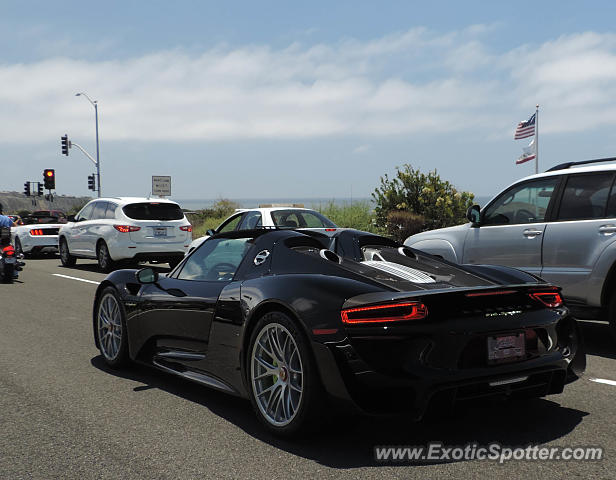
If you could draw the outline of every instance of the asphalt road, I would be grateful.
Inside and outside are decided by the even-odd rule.
[[[18,284],[0,285],[0,479],[34,478],[38,479],[143,478],[161,479],[210,478],[560,478],[614,478],[616,470],[616,384],[597,383],[590,378],[616,380],[616,348],[605,325],[584,322],[583,329],[589,354],[586,377],[566,388],[565,393],[532,401],[498,402],[467,407],[454,413],[414,423],[404,418],[348,418],[332,424],[319,433],[297,441],[280,440],[265,433],[254,416],[249,403],[148,368],[136,366],[119,372],[107,369],[92,341],[91,308],[96,284],[59,276],[64,275],[98,283],[105,276],[96,272],[94,262],[79,261],[75,269],[61,268],[58,258],[29,260]],[[570,461],[514,461],[501,465],[493,461],[445,461],[428,464],[379,464],[374,459],[374,445],[424,445],[435,440],[450,445],[497,442],[509,446],[543,445],[554,446],[603,446],[605,458],[598,462]]]

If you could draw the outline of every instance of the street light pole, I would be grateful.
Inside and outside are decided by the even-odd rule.
[[[96,139],[96,157],[97,179],[97,187],[98,197],[101,198],[101,191],[100,168],[99,145],[98,120],[98,104],[96,100],[91,100],[89,96],[84,92],[80,92],[75,95],[79,96],[83,95],[93,106],[95,110]]]

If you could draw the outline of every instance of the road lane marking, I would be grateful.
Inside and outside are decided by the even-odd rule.
[[[612,380],[596,378],[589,378],[589,380],[594,382],[599,383],[615,386],[616,386],[616,381]]]
[[[101,282],[89,280],[76,277],[69,276],[60,274],[51,274],[54,276],[74,280],[98,285]]]

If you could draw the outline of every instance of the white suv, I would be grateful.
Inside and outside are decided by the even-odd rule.
[[[70,222],[60,228],[58,238],[61,261],[65,267],[73,266],[78,258],[88,258],[97,259],[101,271],[110,272],[118,261],[146,261],[167,262],[173,267],[182,259],[185,251],[192,240],[192,227],[177,203],[163,199],[135,198],[99,198],[88,202],[76,216],[69,218]]]

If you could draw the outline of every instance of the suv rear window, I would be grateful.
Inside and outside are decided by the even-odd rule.
[[[123,211],[129,218],[137,220],[180,220],[184,218],[184,215],[179,205],[171,203],[154,203],[145,202],[141,203],[135,203],[124,206]]]

